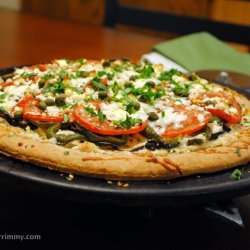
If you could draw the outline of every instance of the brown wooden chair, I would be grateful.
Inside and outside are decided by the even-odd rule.
[[[116,24],[122,24],[148,28],[156,30],[161,31],[171,32],[179,34],[185,34],[203,31],[206,31],[223,40],[247,45],[250,45],[250,26],[246,26],[240,25],[224,22],[215,21],[203,18],[194,17],[179,15],[157,11],[134,7],[129,6],[121,5],[118,0],[106,0],[104,25],[110,27],[115,27]]]

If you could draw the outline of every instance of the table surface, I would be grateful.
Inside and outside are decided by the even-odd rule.
[[[0,68],[16,65],[22,65],[40,62],[47,62],[56,58],[65,58],[74,59],[81,58],[96,59],[109,58],[126,57],[135,60],[139,60],[142,54],[149,52],[153,45],[163,41],[162,38],[140,34],[134,32],[114,30],[108,28],[88,26],[77,22],[69,22],[61,20],[48,18],[24,13],[0,9],[0,16],[1,20],[0,25],[0,45],[1,51],[0,64]]]
[[[68,58],[73,59],[82,58],[88,58],[95,59],[125,57],[135,60],[139,60],[142,54],[149,52],[153,45],[163,41],[163,39],[155,36],[138,34],[130,31],[115,30],[101,27],[92,27],[76,22],[70,22],[6,10],[0,8],[0,68],[5,68],[16,65],[21,65],[46,62],[56,58]],[[90,236],[89,242],[96,237],[95,233],[91,234],[101,223],[109,223],[109,219],[102,219],[101,222],[93,222],[94,215],[87,216],[92,210],[92,208],[84,208],[76,204],[70,204],[65,201],[54,200],[44,197],[40,197],[38,201],[35,195],[14,191],[8,191],[11,184],[5,189],[1,189],[1,204],[5,204],[0,209],[0,222],[2,230],[11,231],[11,228],[16,227],[17,234],[23,228],[17,223],[26,223],[26,230],[39,230],[39,225],[45,229],[50,220],[54,223],[51,230],[58,230],[57,225],[62,227],[59,233],[64,237],[65,233],[62,228],[66,226],[70,227],[75,224],[69,217],[65,225],[62,221],[52,219],[48,211],[52,210],[55,216],[64,216],[64,212],[72,214],[74,220],[77,220],[78,216],[82,217],[76,229],[79,238],[86,230]],[[219,249],[247,249],[246,246],[250,247],[250,196],[245,196],[235,200],[242,213],[247,226],[247,230],[244,234],[236,233],[237,237],[241,237],[242,248],[235,244],[235,248],[223,248],[233,242],[233,236],[236,232],[226,229],[229,244],[224,243],[222,239],[218,248]],[[152,221],[139,220],[136,230],[140,230],[140,236],[142,240],[150,236],[150,227],[164,224],[164,219],[167,227],[168,219],[178,235],[178,222],[181,228],[183,216],[177,222],[170,216],[162,219],[162,215],[165,211],[160,211],[161,217]],[[37,224],[28,222],[29,218],[28,208],[34,206],[33,201],[39,204],[35,207],[37,214],[33,211],[31,215],[33,219],[39,213],[43,214]],[[200,234],[201,239],[207,239],[216,226],[208,219],[204,222],[211,227],[203,232],[208,235]],[[194,227],[201,227],[200,217],[195,215],[191,215],[189,209],[187,215],[193,217],[186,223],[192,223]],[[130,228],[132,222],[130,217],[129,222],[120,217],[116,214],[114,218],[126,224],[126,228],[130,233],[130,240],[134,237],[131,233]],[[152,247],[158,239],[165,242],[165,236],[153,230]],[[85,219],[87,220],[87,225],[91,227],[89,232],[86,228],[82,231],[82,227]],[[185,239],[189,238],[188,228],[186,225],[182,231],[186,234]],[[218,230],[215,230],[218,235],[227,226],[220,225]],[[111,216],[110,209],[102,210],[102,216],[106,216],[105,211]],[[207,249],[216,249],[211,238],[211,248],[207,245]],[[173,232],[168,227],[167,232],[171,238]],[[137,242],[135,249],[140,249],[138,239],[134,238]],[[123,226],[117,222],[113,222],[115,227]],[[131,218],[138,218],[134,210]],[[195,233],[199,233],[199,228],[195,228]],[[114,228],[113,233],[117,234],[116,228]],[[76,207],[78,207],[76,215],[74,212]],[[94,208],[93,212],[97,212],[98,208]],[[101,225],[101,229],[105,230],[105,226]],[[53,207],[46,207],[46,203]],[[147,225],[146,229],[140,225]],[[116,238],[116,245],[120,242]],[[176,236],[172,239],[178,241]],[[192,238],[192,232],[190,232],[190,238]],[[58,239],[62,239],[57,234]],[[122,241],[122,232],[120,236]],[[127,212],[119,210],[126,213],[130,216]],[[61,209],[60,213],[56,213]],[[102,237],[102,234],[97,235]],[[25,214],[24,218],[21,217]]]

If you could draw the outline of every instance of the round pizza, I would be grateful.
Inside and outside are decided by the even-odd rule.
[[[227,87],[224,87],[201,78],[193,73],[185,74],[174,69],[168,70],[161,65],[155,65],[145,62],[134,63],[124,59],[94,61],[82,59],[73,61],[62,59],[49,63],[17,68],[11,74],[0,76],[0,153],[44,167],[66,173],[116,180],[137,180],[170,179],[189,175],[214,172],[248,163],[250,159],[250,102],[247,97]]]

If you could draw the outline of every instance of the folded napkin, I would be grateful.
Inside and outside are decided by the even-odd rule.
[[[155,45],[153,50],[174,61],[186,69],[190,71],[209,70],[215,70],[232,71],[245,74],[250,75],[250,55],[239,52],[235,50],[210,34],[206,32],[199,32],[201,33],[196,33],[185,36]]]

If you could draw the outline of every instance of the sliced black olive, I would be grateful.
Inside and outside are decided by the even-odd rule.
[[[158,142],[154,140],[150,139],[145,145],[145,149],[146,148],[150,150],[153,150],[162,148],[169,149],[176,147],[179,145],[179,142],[173,142],[171,143],[163,141],[159,142]]]
[[[160,145],[161,145],[161,148],[164,148],[169,149],[177,147],[180,143],[179,141],[171,142],[162,141]]]
[[[127,88],[132,86],[133,85],[132,82],[129,81],[127,82],[123,85]]]
[[[159,143],[158,143],[154,140],[147,140],[149,141],[145,144],[145,148],[151,150],[159,149],[160,148]]]
[[[59,94],[55,99],[55,104],[60,107],[60,106],[64,106],[66,104],[65,99],[66,99],[66,95],[64,94]]]
[[[119,59],[124,62],[129,62],[130,60],[128,58],[124,57],[120,57]]]
[[[70,130],[75,131],[75,123],[73,122],[65,122],[61,123],[61,129],[64,130]]]
[[[45,99],[44,103],[45,102],[47,106],[54,106],[55,104],[55,100],[52,98],[49,98]]]
[[[203,143],[205,141],[201,139],[196,138],[198,139],[195,138],[193,139],[188,140],[187,144],[188,146],[193,145],[199,145]]]
[[[101,91],[98,93],[98,97],[101,99],[103,99],[107,97],[107,92],[105,91]]]
[[[102,65],[104,67],[110,67],[110,61],[107,61],[107,60],[103,62]]]
[[[231,130],[231,128],[227,126],[225,122],[223,122],[223,130],[227,132],[230,132]]]
[[[156,86],[155,82],[151,81],[148,81],[146,84],[153,88]]]
[[[140,102],[147,102],[147,98],[143,96],[140,96],[139,99]]]
[[[131,75],[129,78],[130,81],[135,81],[136,80],[136,76],[135,75]]]
[[[22,120],[22,117],[18,118],[14,118],[14,116],[11,116],[8,112],[4,110],[0,110],[0,117],[4,118],[9,124],[13,126],[22,128],[24,129],[28,126],[29,126],[31,130],[37,129],[35,128],[37,127],[32,124],[28,123],[28,121]]]
[[[135,110],[139,110],[141,105],[139,105],[141,104],[137,102],[133,102],[133,104],[132,104]]]
[[[222,124],[223,131],[221,131],[217,133],[211,134],[210,140],[215,140],[216,139],[225,132],[230,132],[231,130],[232,129],[227,126],[225,121],[223,121]]]
[[[149,112],[148,115],[148,119],[151,121],[155,121],[159,119],[159,115],[158,117],[157,113],[153,112]]]
[[[40,89],[44,87],[45,86],[45,82],[47,82],[43,79],[41,79],[38,83],[38,85]]]
[[[42,101],[38,104],[38,108],[42,110],[46,110],[47,106],[45,102],[43,101]]]
[[[218,137],[224,133],[224,131],[220,131],[222,132],[215,133],[211,135],[210,140],[214,140],[218,138]]]

